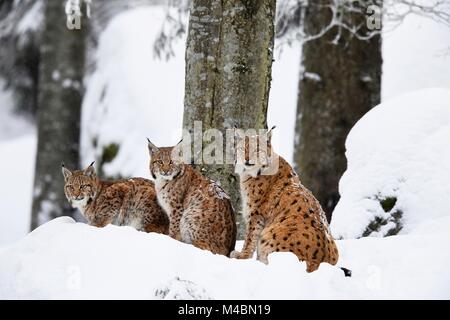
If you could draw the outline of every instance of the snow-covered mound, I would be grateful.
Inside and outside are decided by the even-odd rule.
[[[334,212],[331,227],[334,235],[339,238],[354,238],[364,236],[384,236],[398,233],[403,234],[412,232],[424,222],[440,219],[448,219],[450,215],[448,204],[450,197],[450,89],[425,89],[406,94],[383,103],[373,109],[362,118],[351,131],[346,142],[348,167],[340,182],[340,190],[341,198]]]
[[[450,269],[448,265],[450,258],[450,235],[444,230],[438,231],[435,226],[429,226],[434,232],[419,235],[397,236],[380,239],[369,238],[338,241],[341,257],[340,264],[353,269],[353,278],[346,278],[340,269],[323,263],[315,273],[307,274],[304,263],[300,263],[292,253],[278,253],[270,256],[268,266],[254,260],[236,260],[213,254],[176,241],[164,235],[141,233],[129,227],[108,226],[102,229],[75,222],[70,218],[64,217],[54,220],[42,226],[14,245],[0,250],[0,299],[23,298],[38,299],[51,298],[74,299],[78,298],[93,299],[103,298],[108,299],[307,299],[388,298],[450,298]]]

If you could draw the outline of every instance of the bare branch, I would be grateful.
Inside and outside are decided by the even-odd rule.
[[[154,55],[159,58],[165,57],[166,61],[170,58],[175,55],[173,48],[174,42],[182,37],[186,33],[187,19],[189,8],[189,0],[169,0],[166,6],[165,17],[159,33],[153,45]]]
[[[314,40],[323,36],[331,30],[336,30],[336,37],[331,41],[336,44],[343,31],[349,32],[355,37],[363,41],[368,40],[381,33],[381,28],[369,29],[366,23],[360,23],[355,26],[355,19],[351,19],[352,16],[361,15],[367,19],[362,20],[366,22],[371,13],[368,8],[375,6],[378,10],[383,22],[383,32],[388,32],[394,29],[404,21],[407,16],[412,15],[416,15],[424,17],[445,25],[450,26],[450,0],[431,0],[426,1],[422,0],[331,0],[324,3],[324,1],[300,0],[285,0],[278,8],[277,23],[277,27],[282,28],[276,32],[279,39],[277,48],[295,41],[305,42]],[[330,11],[330,21],[314,34],[307,34],[302,27],[303,23],[302,14],[306,10],[312,6]],[[291,18],[297,14],[300,21]]]

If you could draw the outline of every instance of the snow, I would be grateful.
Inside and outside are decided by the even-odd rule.
[[[22,18],[18,24],[17,27],[16,32],[19,34],[24,34],[29,31],[34,31],[38,29],[41,24],[42,26],[43,18],[43,13],[42,2],[38,1],[33,4],[33,5],[28,11]]]
[[[194,299],[334,299],[437,298],[450,298],[448,262],[450,258],[450,234],[444,231],[420,235],[398,236],[381,239],[368,238],[356,240],[337,241],[342,256],[340,264],[353,269],[353,277],[347,279],[339,268],[323,263],[317,272],[309,274],[305,272],[305,263],[301,262],[291,253],[277,253],[269,256],[269,266],[254,260],[238,260],[212,254],[159,234],[139,232],[129,227],[118,227],[110,225],[101,229],[78,223],[67,217],[61,217],[45,224],[20,241],[0,252],[0,299],[169,299],[173,298]],[[450,226],[448,218],[445,223]]]
[[[0,142],[12,139],[22,135],[30,134],[32,131],[32,127],[29,121],[24,118],[19,116],[13,112],[13,93],[9,90],[5,89],[5,85],[4,81],[0,76]]]
[[[450,44],[449,29],[448,25],[441,24],[429,19],[412,15],[408,15],[403,22],[392,31],[384,34],[382,44],[383,63],[382,78],[382,101],[410,91],[413,91],[424,88],[437,87],[445,87],[450,88]],[[390,24],[386,22],[386,27],[390,30]]]
[[[30,122],[24,118],[19,116],[13,112],[13,97],[11,92],[3,88],[4,83],[0,78],[0,157],[1,155],[0,166],[0,246],[6,244],[14,242],[25,236],[29,230],[30,222],[32,188],[34,172],[35,155],[36,141],[34,128]]]
[[[450,150],[447,145],[450,140],[450,89],[440,89],[436,88],[415,91],[384,102],[367,113],[352,129],[346,141],[348,168],[340,181],[339,187],[341,198],[333,214],[332,229],[335,236],[346,238],[360,237],[369,223],[377,217],[386,219],[395,211],[402,211],[402,227],[401,234],[410,232],[423,222],[449,216],[447,203],[450,196],[450,161]],[[380,199],[397,198],[395,206],[390,213],[385,212],[380,205]],[[384,236],[388,230],[386,229],[371,235]]]
[[[282,51],[274,50],[274,61],[272,67],[272,78],[267,119],[268,127],[277,126],[273,133],[272,140],[273,145],[278,154],[290,162],[293,160],[294,136],[296,118],[298,87],[300,62],[301,60],[301,47],[299,43],[295,43],[290,46],[285,45]]]
[[[305,72],[304,71],[303,76],[305,79],[309,79],[316,82],[321,82],[322,80],[319,74],[311,72]]]
[[[0,140],[0,153],[1,157],[0,178],[0,246],[19,240],[27,234],[30,226],[31,202],[35,157],[36,139],[34,134],[29,134],[4,141]]]
[[[104,147],[112,143],[120,144],[118,155],[112,162],[104,166],[105,173],[110,176],[139,176],[148,177],[148,155],[146,137],[148,137],[158,145],[174,145],[180,140],[182,123],[184,82],[184,40],[174,43],[176,57],[168,61],[153,59],[153,42],[162,24],[165,12],[163,7],[150,7],[130,10],[115,17],[101,35],[96,59],[97,67],[87,83],[87,90],[83,105],[82,128],[82,159],[87,164],[100,157]],[[96,138],[97,146],[93,145]]]

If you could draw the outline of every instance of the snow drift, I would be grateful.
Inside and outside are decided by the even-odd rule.
[[[450,89],[424,89],[407,94],[380,104],[364,116],[352,129],[346,141],[348,167],[339,184],[341,198],[334,212],[331,226],[334,236],[340,238],[355,238],[363,236],[384,236],[398,233],[403,234],[410,233],[424,223],[441,219],[447,220],[450,215],[448,208],[448,200],[450,196],[450,148],[448,147],[450,139]]]
[[[431,235],[425,232],[419,235],[397,236],[382,239],[372,238],[338,241],[341,257],[339,264],[353,269],[353,278],[345,278],[342,270],[327,264],[322,264],[318,271],[307,275],[304,263],[300,263],[292,253],[277,253],[270,256],[268,266],[254,260],[236,260],[213,254],[179,242],[163,235],[139,232],[129,227],[108,226],[100,229],[76,222],[64,216],[42,226],[14,245],[0,251],[0,299],[205,299],[318,299],[379,298],[450,298],[450,272],[448,266],[450,259],[450,235],[444,230],[438,233],[433,225]],[[446,225],[450,227],[450,219],[446,219]]]

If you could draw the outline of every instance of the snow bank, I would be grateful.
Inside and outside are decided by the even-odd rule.
[[[450,235],[445,232],[419,235],[399,236],[381,239],[368,238],[356,240],[337,241],[342,257],[340,264],[353,269],[353,278],[345,278],[342,270],[323,263],[318,271],[311,274],[306,273],[304,263],[300,263],[292,253],[278,253],[270,256],[268,266],[254,260],[236,260],[213,254],[179,242],[163,235],[141,233],[129,227],[108,226],[102,229],[75,222],[70,218],[64,216],[42,226],[14,245],[0,252],[0,299],[20,298],[25,299],[197,299],[334,299],[361,298],[450,298],[450,271],[448,267]]]
[[[4,88],[5,82],[0,77],[0,194],[0,246],[16,241],[26,235],[29,230],[30,222],[32,189],[34,170],[36,143],[36,136],[35,129],[32,123],[24,117],[20,116],[14,112],[14,104],[13,91]]]
[[[448,146],[450,139],[450,89],[426,89],[407,94],[380,104],[364,116],[351,131],[346,141],[348,168],[341,180],[339,186],[341,198],[334,212],[331,226],[334,236],[352,239],[363,235],[384,236],[400,230],[401,234],[409,233],[419,226],[422,222],[449,217],[448,202],[450,195],[450,150]]]
[[[0,174],[0,246],[16,241],[25,236],[29,230],[30,224],[31,206],[36,144],[36,138],[35,134],[30,134],[3,141],[0,139],[0,153],[1,157]],[[31,131],[31,125],[30,125],[25,129]]]

